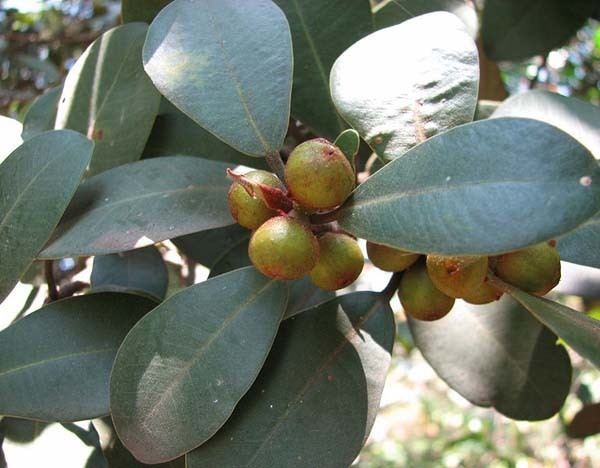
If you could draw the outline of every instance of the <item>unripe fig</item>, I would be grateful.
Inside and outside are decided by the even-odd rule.
[[[291,153],[285,166],[285,177],[291,197],[303,208],[310,212],[322,210],[330,210],[343,203],[355,187],[355,175],[350,163],[340,149],[326,140],[318,138],[304,142],[297,146]]]
[[[418,262],[407,270],[403,275],[400,283],[398,295],[405,312],[412,317],[419,320],[430,321],[438,320],[446,315],[453,307],[455,299],[446,295],[435,287],[428,274],[427,269],[424,263]]]
[[[373,265],[384,271],[395,272],[399,272],[404,270],[412,265],[419,259],[420,255],[413,253],[378,244],[367,242],[367,254]]]
[[[472,304],[480,305],[490,303],[500,299],[503,294],[502,292],[490,284],[486,277],[483,283],[480,284],[480,286],[474,289],[461,298],[465,301]]]
[[[560,280],[561,274],[560,258],[553,242],[548,243],[542,243],[514,252],[498,256],[495,270],[498,277],[522,290],[536,295],[543,296],[556,286]]]
[[[253,264],[260,272],[269,277],[284,280],[297,279],[309,273],[316,265],[319,255],[319,243],[311,231],[304,225],[295,219],[285,216],[277,216],[268,220],[253,233],[249,244],[248,253]]]
[[[344,288],[354,282],[360,274],[364,265],[364,260],[362,252],[357,241],[348,235],[340,233],[327,232],[318,239],[320,249],[319,258],[316,265],[310,273],[310,277],[313,283],[321,289],[333,291]]]
[[[234,181],[231,186],[228,195],[228,200],[230,212],[233,218],[242,226],[252,230],[256,229],[262,225],[265,221],[272,217],[277,215],[277,212],[267,207],[263,201],[258,197],[253,197],[239,182]],[[254,170],[243,176],[251,181],[280,189],[284,188],[280,180],[273,174],[269,172],[261,170]]]
[[[480,256],[449,256],[429,255],[427,258],[427,268],[430,278],[437,288],[449,296],[456,298],[464,297],[480,287],[486,277],[488,269],[488,258]]]

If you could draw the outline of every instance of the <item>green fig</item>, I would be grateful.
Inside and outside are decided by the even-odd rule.
[[[358,242],[354,238],[342,233],[327,232],[318,238],[320,251],[319,258],[316,265],[310,273],[310,278],[315,285],[322,289],[332,291],[341,289],[353,283],[358,277],[362,271],[364,264],[364,258]]]
[[[400,284],[398,293],[402,305],[406,314],[418,320],[431,321],[437,320],[445,316],[453,307],[455,299],[446,295],[435,287],[428,274],[427,269],[424,263],[418,262],[409,268],[403,275]]]
[[[291,196],[305,211],[314,212],[322,210],[330,210],[342,204],[353,190],[355,185],[355,175],[351,165],[340,149],[325,139],[320,138],[307,141],[299,145],[291,152],[285,167],[285,178]]]
[[[250,240],[248,251],[250,259],[256,268],[266,276],[277,279],[286,280],[297,279],[309,273],[316,265],[319,255],[319,243],[309,228],[297,220],[287,216],[277,216],[268,220],[255,231]]]
[[[451,256],[427,255],[427,270],[432,281],[436,286],[440,290],[450,297],[460,298],[470,294],[478,288],[484,281],[488,271],[488,258],[483,256]]]
[[[230,212],[233,218],[242,226],[252,230],[256,229],[269,219],[277,215],[277,211],[270,209],[259,197],[250,195],[244,186],[239,181],[234,181],[231,186],[228,195],[228,201]],[[249,181],[284,190],[283,183],[273,174],[269,172],[261,170],[255,170],[243,175]]]
[[[371,242],[367,242],[367,254],[374,266],[384,271],[395,272],[399,272],[404,270],[412,265],[419,259],[420,255]]]
[[[498,277],[508,283],[526,292],[541,296],[545,295],[559,283],[561,275],[560,257],[555,247],[555,243],[552,241],[539,244],[517,251],[496,257],[495,273]]]
[[[472,290],[462,297],[463,300],[467,302],[472,304],[479,305],[490,303],[500,299],[502,297],[503,293],[499,290],[490,284],[486,277],[486,279],[479,286]]]

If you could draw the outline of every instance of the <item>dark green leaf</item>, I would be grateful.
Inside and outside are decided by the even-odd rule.
[[[28,443],[34,441],[50,424],[45,422],[39,421],[7,417],[3,417],[0,423],[0,433],[8,440],[21,444]]]
[[[122,0],[121,16],[124,23],[134,22],[138,21],[142,22],[151,23],[154,18],[165,6],[171,2],[171,0]]]
[[[225,174],[227,164],[191,157],[166,157],[140,161],[116,168],[88,179],[81,185],[49,244],[41,254],[41,258],[61,258],[66,256],[97,255],[120,252],[153,244],[166,239],[198,231],[229,225],[233,222],[227,206],[227,194],[230,184]]]
[[[148,26],[141,23],[131,23],[112,29],[105,33],[92,44],[77,61],[67,76],[60,99],[56,121],[56,128],[68,128],[79,131],[96,142],[94,153],[88,172],[89,176],[122,164],[139,159],[151,130],[160,102],[160,96],[144,71],[141,60],[142,49]]]
[[[171,105],[167,106],[168,112],[157,117],[144,151],[144,158],[162,156],[181,155],[194,156],[252,167],[265,169],[269,168],[264,160],[245,155],[226,144],[198,125],[191,119]]]
[[[416,344],[426,359],[442,379],[452,388],[474,404],[485,407],[492,406],[501,413],[513,419],[526,420],[548,419],[560,409],[570,389],[571,377],[571,366],[566,349],[556,344],[556,336],[536,320],[522,307],[507,297],[497,302],[483,306],[475,306],[461,303],[442,319],[434,322],[427,322],[409,319],[409,325]]]
[[[23,142],[21,135],[23,128],[21,123],[14,119],[0,115],[0,133],[3,137],[0,141],[0,164]]]
[[[486,0],[482,22],[482,32],[483,42],[486,54],[494,60],[521,60],[536,55],[542,55],[563,44],[581,27],[594,10],[597,0],[527,0]]]
[[[294,74],[292,98],[292,114],[297,118],[323,136],[332,139],[347,126],[339,116],[332,102],[329,90],[329,76],[332,65],[341,53],[357,41],[372,32],[373,26],[369,0],[330,0],[326,2],[319,0],[275,0],[285,13],[290,24],[294,46]]]
[[[260,156],[279,150],[282,145],[288,126],[293,66],[290,31],[283,12],[269,0],[176,0],[163,9],[151,25],[143,52],[145,69],[163,95],[199,124],[227,143],[245,154]]]
[[[478,30],[478,20],[476,12],[472,2],[461,0],[385,0],[376,7],[373,12],[375,25],[376,29],[380,29],[398,24],[417,16],[437,11],[446,11],[454,14],[461,19],[472,37],[476,37]]]
[[[111,413],[120,440],[143,463],[157,463],[172,460],[197,447],[215,434],[231,414],[234,408],[256,378],[275,337],[287,300],[287,289],[284,283],[268,279],[249,267],[229,273],[188,288],[174,295],[141,320],[128,335],[118,353],[111,377]]]
[[[588,150],[567,134],[545,123],[528,119],[507,118],[478,121],[449,131],[425,142],[383,168],[358,187],[338,216],[343,228],[360,238],[414,252],[448,254],[495,254],[515,250],[564,234],[585,222],[600,209],[600,168]]]
[[[562,260],[583,265],[600,268],[600,214],[597,214],[575,230],[566,234],[558,240],[558,249]]]
[[[541,322],[549,328],[578,353],[600,369],[600,321],[589,317],[584,314],[552,301],[530,295],[507,285],[510,290],[510,294],[518,301]]]
[[[240,244],[247,245],[251,232],[237,224],[232,225],[220,228],[208,230],[175,238],[173,242],[186,256],[210,269],[214,266],[217,261],[222,257],[224,252]]]
[[[287,308],[284,319],[290,318],[298,314],[315,307],[336,297],[334,292],[324,290],[319,288],[314,285],[308,276],[301,279],[289,282],[289,298]]]
[[[356,170],[355,159],[359,151],[360,147],[360,138],[359,133],[352,129],[348,129],[340,134],[335,140],[334,144],[340,148],[346,157],[349,161],[353,169]]]
[[[211,267],[209,277],[211,278],[228,272],[237,269],[251,265],[251,261],[248,254],[248,241],[234,244],[222,251],[221,255]]]
[[[583,438],[600,433],[600,403],[595,403],[597,404],[586,405],[576,414],[571,422],[567,427],[567,435],[572,438]]]
[[[569,134],[589,149],[596,158],[600,160],[600,107],[591,104],[574,97],[567,97],[544,90],[536,90],[516,95],[503,102],[499,108],[494,112],[493,117],[522,117],[540,120],[557,127]]]
[[[409,149],[428,138],[447,129],[473,120],[477,101],[479,76],[478,55],[475,43],[467,33],[462,22],[448,12],[436,12],[411,19],[399,25],[375,32],[355,44],[342,54],[334,64],[331,74],[331,89],[333,100],[342,117],[351,124],[378,154],[389,160],[403,155]]]
[[[160,300],[164,299],[168,286],[168,276],[167,269],[161,254],[155,246],[149,246],[144,248],[122,253],[95,257],[91,275],[91,287],[96,290],[102,289],[132,291],[148,294]]]
[[[46,131],[54,129],[59,100],[62,93],[62,86],[58,86],[50,89],[36,99],[27,112],[24,119],[22,137],[26,140]]]
[[[27,141],[17,148],[0,166],[0,302],[2,302],[21,277],[50,236],[73,195],[86,168],[90,161],[93,145],[81,135],[71,131],[54,131],[44,133]]]
[[[243,466],[247,468],[283,466],[290,468],[318,467],[322,468],[350,466],[366,440],[377,413],[386,373],[390,362],[394,336],[393,314],[386,300],[376,293],[361,292],[344,296],[306,312],[283,323],[272,351],[257,381],[222,429],[208,442],[186,456],[187,468]]]
[[[109,374],[119,345],[132,326],[149,310],[154,306],[154,302],[140,296],[117,293],[98,293],[70,298],[52,303],[18,321],[0,333],[0,414],[47,421],[76,421],[109,414]]]

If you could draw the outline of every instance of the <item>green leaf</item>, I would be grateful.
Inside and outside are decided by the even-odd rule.
[[[194,468],[210,466],[221,467],[243,466],[247,468],[256,467],[284,466],[288,468],[318,467],[322,468],[350,466],[366,440],[377,413],[386,373],[390,364],[394,335],[393,314],[386,300],[376,293],[362,292],[341,297],[313,309],[283,323],[272,351],[258,379],[222,429],[205,444],[186,456],[187,468]]]
[[[600,268],[600,212],[575,230],[560,238],[557,246],[562,260],[582,265]]]
[[[38,311],[24,317],[0,333],[0,414],[46,421],[77,421],[109,414],[109,374],[119,345],[132,326],[149,310],[154,306],[154,302],[140,296],[117,293],[99,293],[68,298],[48,304]]]
[[[231,414],[234,408],[255,379],[271,347],[286,305],[287,289],[284,283],[268,279],[250,267],[229,273],[185,289],[164,302],[140,321],[127,336],[117,355],[111,378],[111,413],[119,438],[137,459],[145,463],[156,463],[169,461],[197,447],[215,434]]]
[[[467,33],[462,22],[450,13],[436,12],[408,20],[399,25],[375,32],[353,45],[338,58],[333,67],[330,81],[333,101],[343,118],[350,123],[378,154],[387,159],[393,159],[403,155],[409,149],[428,138],[447,129],[473,120],[477,101],[479,76],[478,53],[475,43]]]
[[[376,6],[373,13],[376,30],[392,26],[421,15],[437,11],[446,11],[454,14],[464,23],[471,37],[475,38],[478,32],[478,18],[473,3],[463,0],[385,0]]]
[[[71,131],[50,131],[23,142],[0,166],[0,302],[2,302],[28,268],[55,228],[73,195],[86,168],[90,161],[93,145],[81,135]]]
[[[220,256],[211,267],[209,277],[210,278],[241,268],[248,266],[252,264],[248,254],[248,242],[247,240],[243,242],[234,244],[223,250]]]
[[[416,344],[423,355],[439,376],[452,388],[475,405],[494,408],[501,413],[513,419],[524,420],[540,420],[549,418],[560,410],[569,391],[571,380],[571,364],[565,348],[556,344],[556,336],[535,319],[512,299],[506,297],[499,301],[482,307],[460,303],[445,317],[433,323],[409,319],[408,323]]]
[[[493,60],[508,60],[517,61],[536,55],[542,55],[563,44],[581,27],[594,10],[597,0],[531,0],[527,1],[519,0],[486,0],[482,22],[482,37],[486,54]]]
[[[277,151],[282,145],[288,127],[293,65],[290,31],[283,12],[269,0],[175,0],[161,11],[150,27],[143,54],[145,70],[161,93],[181,110],[206,129],[241,152],[253,156],[260,156]]]
[[[239,152],[223,142],[201,127],[188,117],[170,104],[166,107],[168,112],[158,116],[156,120],[148,141],[144,150],[144,158],[163,156],[180,155],[194,156],[257,168],[268,169],[266,162],[262,159],[251,157]]]
[[[287,319],[304,312],[321,304],[330,301],[336,297],[334,292],[324,290],[319,288],[314,285],[308,276],[301,279],[289,282],[289,298],[287,307],[284,318]]]
[[[498,109],[494,112],[493,117],[521,117],[539,120],[555,126],[569,134],[590,150],[596,159],[600,159],[600,107],[591,104],[574,97],[567,97],[544,90],[534,90],[514,96],[503,102]]]
[[[360,138],[359,133],[352,129],[348,129],[340,134],[335,140],[334,145],[338,146],[342,151],[350,163],[353,169],[356,171],[355,159],[359,151],[360,147]]]
[[[2,417],[0,424],[0,433],[8,440],[21,444],[30,443],[39,437],[45,429],[49,427],[50,423],[38,421],[22,419],[20,418]]]
[[[142,49],[148,26],[141,23],[131,23],[107,31],[90,46],[77,61],[67,76],[59,103],[56,121],[56,128],[68,128],[79,131],[96,142],[94,153],[87,175],[93,175],[116,166],[139,159],[149,135],[160,104],[160,96],[144,71],[141,60]]]
[[[498,108],[502,103],[498,101],[486,100],[480,100],[478,102],[474,121],[475,120],[483,120],[491,117],[492,115]],[[525,116],[519,116],[522,117],[527,117]]]
[[[23,129],[22,124],[18,121],[5,116],[0,115],[0,133],[3,137],[0,141],[0,163],[10,155],[23,141],[21,137],[22,129]]]
[[[122,0],[121,14],[123,23],[136,22],[138,21],[150,24],[155,17],[165,6],[171,2],[171,0]]]
[[[122,253],[95,257],[91,274],[91,285],[94,290],[117,290],[138,292],[151,295],[159,300],[164,299],[168,286],[168,276],[167,269],[161,254],[155,246],[149,246],[144,248]]]
[[[555,302],[543,298],[532,296],[508,285],[504,285],[509,289],[509,293],[540,321],[561,338],[578,353],[600,369],[600,322],[581,313]]]
[[[579,226],[600,210],[600,168],[588,150],[567,134],[545,123],[528,119],[506,118],[479,121],[450,130],[425,142],[383,168],[358,187],[337,217],[344,229],[361,238],[409,251],[452,255],[469,254],[497,254],[518,249],[559,236]]]
[[[222,258],[224,252],[240,244],[247,246],[251,232],[237,224],[232,225],[220,228],[213,229],[178,237],[172,240],[173,242],[186,256],[210,269]]]
[[[41,133],[54,129],[59,100],[62,93],[62,86],[58,86],[50,89],[36,99],[28,110],[24,119],[22,136],[25,141]]]
[[[191,157],[167,157],[140,161],[106,171],[87,180],[81,185],[50,242],[40,254],[40,258],[61,258],[67,256],[99,255],[125,251],[153,244],[166,239],[198,231],[229,225],[233,222],[227,207],[227,194],[230,184],[225,175],[227,164]]]
[[[600,433],[600,403],[585,405],[574,417],[567,427],[566,431],[568,436],[572,438],[583,438]]]
[[[369,0],[330,0],[326,2],[319,0],[275,0],[285,13],[290,24],[294,48],[294,73],[292,97],[292,114],[298,119],[315,130],[317,134],[332,139],[347,126],[337,113],[329,92],[329,76],[332,65],[343,51],[373,31],[373,26]]]

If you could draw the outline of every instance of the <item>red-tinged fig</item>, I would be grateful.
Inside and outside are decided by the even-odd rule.
[[[440,319],[450,312],[455,302],[455,299],[446,295],[435,287],[428,274],[425,263],[419,262],[409,268],[403,275],[400,284],[398,293],[402,305],[406,314],[416,319],[426,321],[432,321]]]
[[[328,232],[318,238],[320,249],[319,259],[316,265],[310,273],[310,277],[313,283],[321,289],[333,291],[346,287],[354,282],[360,274],[364,265],[364,258],[357,241],[348,235],[341,233]]]
[[[404,270],[412,265],[419,259],[421,255],[386,246],[370,242],[367,242],[367,254],[374,266],[384,271],[395,272],[399,272]]]
[[[427,270],[432,281],[438,289],[448,296],[456,298],[461,298],[468,295],[478,288],[484,281],[487,275],[488,269],[488,258],[484,256],[449,256],[427,255]]]

